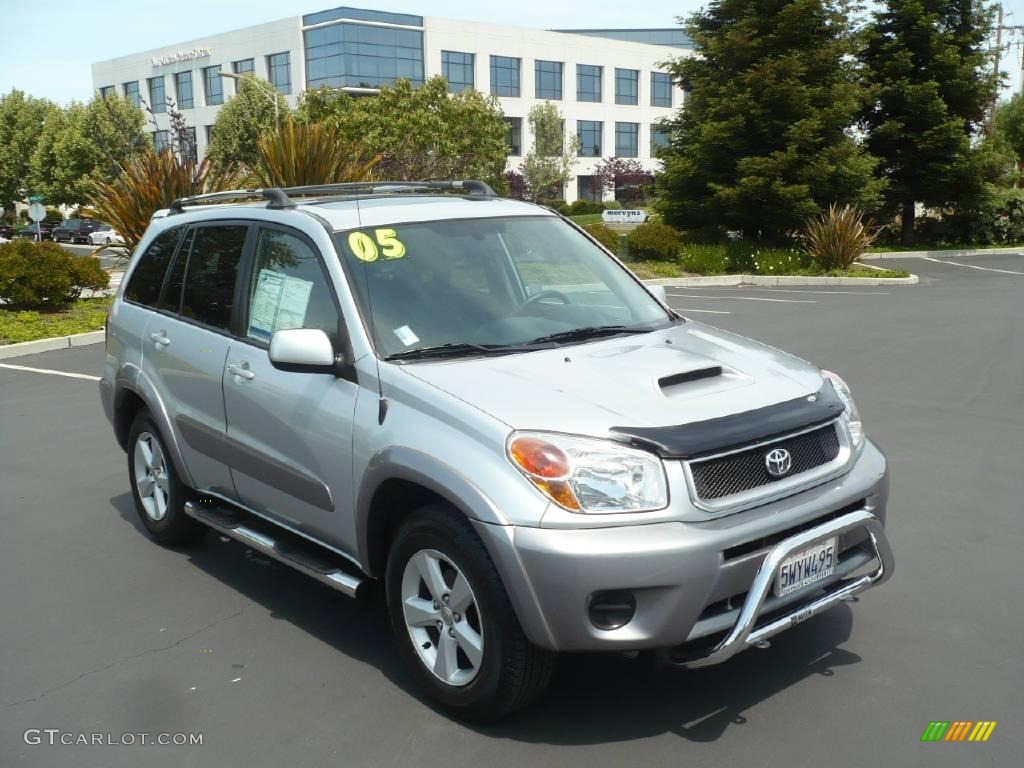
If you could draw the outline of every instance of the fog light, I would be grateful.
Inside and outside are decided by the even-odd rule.
[[[598,630],[612,630],[620,628],[630,622],[635,615],[636,607],[636,600],[634,594],[628,590],[611,590],[592,593],[589,603],[588,612],[590,621]]]

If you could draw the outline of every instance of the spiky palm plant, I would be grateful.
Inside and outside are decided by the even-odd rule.
[[[278,130],[264,135],[259,142],[260,158],[251,173],[257,185],[267,187],[275,186],[280,187],[364,181],[371,179],[374,167],[381,161],[381,155],[369,156],[362,146],[345,141],[334,127],[323,123],[306,123],[290,118],[283,121]]]
[[[832,204],[827,211],[808,220],[804,234],[807,252],[817,265],[826,270],[845,269],[858,259],[877,237],[873,221],[864,219],[862,212],[850,204],[840,207],[836,204]]]
[[[141,239],[153,215],[157,210],[168,208],[175,199],[201,193],[229,189],[236,185],[233,175],[214,175],[206,161],[196,163],[189,155],[182,156],[169,149],[158,152],[148,149],[140,155],[122,162],[117,176],[111,180],[96,181],[91,184],[88,205],[90,215],[109,224],[121,234],[125,242],[121,247],[126,254],[130,254]]]

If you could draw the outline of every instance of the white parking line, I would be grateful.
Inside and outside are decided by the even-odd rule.
[[[676,311],[687,313],[699,313],[722,314],[727,315],[732,313],[728,311],[710,310],[703,309],[683,308],[676,308],[675,307]]]
[[[929,257],[920,257],[919,258],[932,262],[943,264],[947,264],[979,270],[986,271],[1008,274],[1019,275],[1024,275],[1024,272],[982,267],[974,265],[970,265],[951,261],[943,259],[937,259]]]
[[[817,303],[817,300],[798,300],[756,297],[741,297],[731,296],[709,295],[702,296],[698,295],[678,294],[668,293],[668,297],[710,300],[742,300],[772,302],[785,303]]]
[[[101,377],[77,373],[30,367],[11,364],[6,364],[0,363],[0,368],[5,368],[15,370],[54,375],[95,381],[99,381]]]

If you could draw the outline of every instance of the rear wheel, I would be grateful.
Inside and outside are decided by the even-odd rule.
[[[185,544],[200,539],[207,528],[184,512],[184,505],[188,498],[189,491],[179,479],[162,438],[147,412],[142,412],[136,418],[129,433],[128,450],[128,464],[130,481],[136,508],[142,522],[150,536],[159,543],[169,545]]]
[[[483,721],[494,720],[535,701],[543,694],[554,668],[554,654],[534,646],[523,633],[494,564],[472,526],[459,512],[439,503],[419,510],[401,527],[393,542],[387,565],[386,584],[389,615],[400,648],[412,666],[421,687],[434,700],[463,718]]]

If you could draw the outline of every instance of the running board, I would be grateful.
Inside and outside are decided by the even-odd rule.
[[[282,530],[278,533],[272,523],[254,519],[242,513],[236,513],[222,505],[204,501],[187,501],[184,507],[185,513],[220,533],[278,561],[352,598],[357,597],[364,579],[338,567],[336,560],[340,559],[315,544]]]

